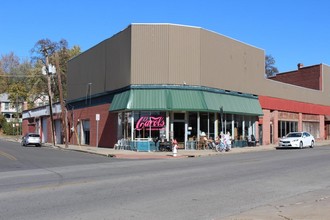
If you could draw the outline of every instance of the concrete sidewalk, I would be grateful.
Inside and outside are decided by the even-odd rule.
[[[174,157],[172,152],[161,152],[157,151],[147,152],[140,152],[128,150],[115,150],[111,148],[106,148],[86,146],[70,145],[66,146],[61,144],[56,146],[61,149],[79,151],[84,152],[103,155],[105,156],[117,158],[136,159],[162,159],[167,158],[169,159],[194,157],[215,156],[230,154],[237,153],[244,153],[261,151],[265,151],[276,150],[276,145],[263,145],[252,147],[237,147],[233,148],[228,152],[216,152],[212,150],[189,150],[179,149],[176,157]],[[317,142],[316,146],[330,145],[330,140],[323,141]],[[48,144],[44,145],[52,146]]]
[[[68,145],[67,149],[64,145],[56,145],[60,148],[63,149],[79,151],[91,153],[98,154],[110,157],[120,158],[135,159],[148,159],[148,158],[152,159],[173,158],[171,159],[180,158],[196,157],[211,156],[216,156],[235,153],[239,153],[259,151],[275,150],[275,145],[269,146],[246,147],[242,148],[232,148],[232,150],[228,152],[216,152],[212,150],[189,150],[179,149],[177,154],[178,155],[174,157],[172,152],[161,152],[157,151],[145,152],[141,152],[126,150],[117,150],[106,148],[94,147],[86,146]]]
[[[237,147],[233,148],[228,152],[217,152],[210,150],[189,150],[179,149],[176,157],[174,157],[172,152],[161,152],[157,151],[147,152],[140,152],[128,150],[115,150],[112,148],[105,148],[89,146],[68,145],[67,147],[62,144],[58,144],[54,146],[50,143],[45,143],[42,147],[54,147],[65,150],[79,151],[82,152],[97,154],[109,157],[119,158],[134,159],[162,159],[166,158],[171,159],[175,159],[193,157],[216,156],[237,153],[244,153],[262,151],[266,151],[275,150],[277,145],[263,145],[252,147]],[[0,139],[10,141],[16,142],[20,142],[21,140],[20,136],[7,136],[1,135]],[[316,146],[330,145],[330,140],[323,141],[317,141]]]

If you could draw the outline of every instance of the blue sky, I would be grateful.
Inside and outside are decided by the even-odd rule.
[[[307,66],[323,63],[330,66],[330,0],[276,0],[272,1],[258,0],[166,0],[159,1],[155,0],[95,0],[91,1],[83,0],[59,0],[55,1],[33,0],[2,0],[0,6],[0,19],[1,23],[0,42],[0,56],[13,52],[22,59],[31,57],[30,51],[38,40],[48,38],[54,42],[64,38],[69,42],[69,46],[78,45],[84,51],[122,30],[132,23],[169,23],[201,27],[235,39],[265,50],[265,54],[270,54],[275,58],[277,66],[280,72],[295,70],[299,62]]]

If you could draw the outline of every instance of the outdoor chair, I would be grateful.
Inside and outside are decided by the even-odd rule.
[[[257,144],[257,142],[253,134],[252,136],[251,134],[250,138],[247,138],[247,142],[248,146],[256,146]]]

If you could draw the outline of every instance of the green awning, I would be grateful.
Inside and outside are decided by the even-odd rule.
[[[115,94],[110,107],[110,111],[119,111],[123,110],[130,111],[185,111],[208,112],[218,112],[222,106],[224,113],[247,115],[263,115],[261,107],[257,97],[251,97],[236,95],[218,93],[206,91],[177,89],[131,89],[121,93]]]
[[[127,109],[134,110],[168,110],[167,105],[166,96],[167,98],[166,91],[167,90],[159,89],[138,89],[136,90],[130,90],[131,92],[131,96],[129,101],[127,105]]]
[[[111,104],[110,111],[118,111],[127,109],[127,106],[129,102],[130,96],[130,90],[115,94]]]
[[[168,94],[167,104],[169,109],[175,111],[203,111],[207,110],[207,106],[206,105],[203,97],[203,93],[201,91],[185,90],[180,90],[170,89],[172,90],[167,90]]]
[[[219,111],[220,107],[223,107],[223,111],[226,113],[238,114],[247,115],[263,115],[263,114],[259,101],[256,97],[247,97],[235,95],[225,94],[221,94],[209,92],[203,92],[205,101],[208,109],[211,111]]]

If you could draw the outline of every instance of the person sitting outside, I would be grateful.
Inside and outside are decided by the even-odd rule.
[[[212,149],[211,150],[215,149],[216,146],[214,141],[212,137],[210,137],[207,141],[207,143],[208,149]]]
[[[208,140],[206,136],[205,132],[202,132],[200,136],[199,142],[198,145],[198,149],[202,149],[203,148],[204,150],[207,145],[207,142]]]

